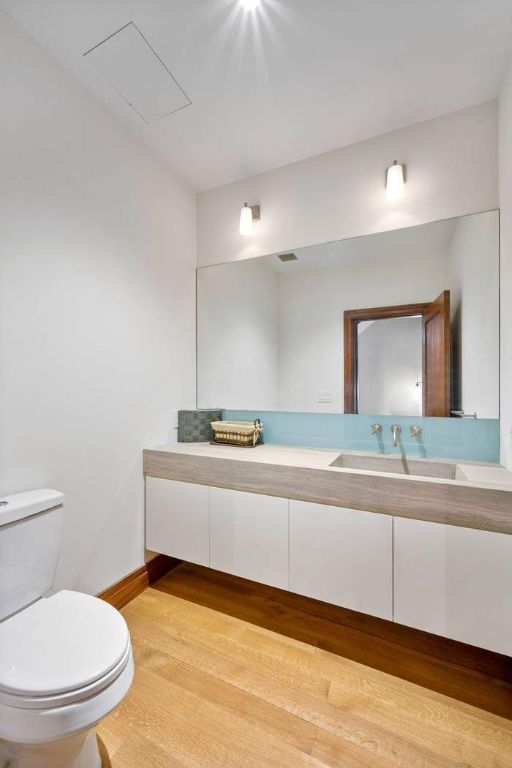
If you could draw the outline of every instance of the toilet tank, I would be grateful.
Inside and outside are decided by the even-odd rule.
[[[62,506],[65,496],[58,491],[50,489],[40,489],[6,496],[0,498],[0,621],[22,609],[49,591],[54,583],[60,546]]]

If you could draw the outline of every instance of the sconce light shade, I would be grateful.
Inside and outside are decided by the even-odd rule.
[[[246,202],[241,210],[240,219],[240,234],[244,236],[251,236],[253,233],[253,226],[252,211]]]
[[[386,197],[389,202],[393,203],[398,201],[403,198],[404,194],[405,178],[405,166],[400,164],[395,160],[393,164],[387,169],[386,178]]]
[[[258,205],[250,206],[245,202],[241,210],[240,219],[240,234],[244,236],[251,236],[254,230],[252,222],[260,220],[260,208]]]

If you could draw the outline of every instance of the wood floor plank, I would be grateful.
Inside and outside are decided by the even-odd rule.
[[[132,637],[136,667],[134,685],[118,709],[100,724],[98,731],[110,755],[112,768],[265,768],[486,768],[512,768],[512,721],[345,657],[299,639],[275,632],[259,622],[254,623],[202,604],[193,594],[202,584],[198,576],[176,596],[168,583],[144,591],[123,609]],[[186,590],[192,599],[182,598]]]
[[[192,760],[183,761],[179,760],[169,752],[158,747],[154,743],[135,732],[130,735],[111,761],[112,768],[147,768],[203,768],[200,764]]]
[[[132,729],[129,724],[123,716],[122,710],[118,708],[107,718],[100,722],[97,730],[103,744],[111,760],[116,754],[132,733]]]
[[[325,730],[332,736],[346,742],[344,753],[344,760],[357,753],[360,765],[364,756],[369,764],[382,765],[406,768],[453,768],[462,764],[457,760],[447,759],[432,752],[427,748],[418,749],[414,743],[410,743],[399,736],[391,736],[384,730],[367,723],[362,719],[347,714],[340,715],[332,706],[304,697],[300,698],[292,691],[281,691],[281,696],[286,698],[286,702],[281,699],[281,707],[290,706],[308,724],[318,724],[321,731]],[[208,727],[212,729],[212,737],[217,739],[222,731],[223,717],[218,717],[218,710],[223,708],[213,704],[213,699],[200,697],[176,684],[175,678],[166,678],[166,690],[172,690],[174,699],[180,700],[180,714],[185,717],[191,728],[192,703],[194,723],[205,720],[207,711]],[[233,737],[240,750],[248,743],[247,734],[243,735],[248,725],[244,718],[230,714],[229,721]],[[283,734],[275,738],[267,739],[268,734],[258,729],[258,742],[265,755],[265,765],[274,765],[264,748],[268,740],[271,749],[283,751]],[[158,708],[160,689],[154,678],[159,676],[151,674],[151,706]],[[303,753],[299,750],[290,755],[293,761],[289,765],[306,765]],[[161,733],[150,726],[151,740],[162,739]],[[183,713],[183,703],[190,699],[191,703],[188,712]],[[148,685],[148,675],[139,670],[139,675]],[[159,719],[160,728],[165,719],[169,733],[169,717]],[[251,765],[252,752],[245,756],[247,765]],[[287,765],[287,755],[282,754],[283,765]],[[316,741],[318,745],[323,739],[319,732]],[[276,693],[271,690],[266,695],[271,697]],[[160,741],[159,746],[166,746],[165,741]],[[143,734],[148,723],[142,726]],[[280,706],[277,700],[274,706]],[[141,723],[137,727],[141,731]]]
[[[302,720],[305,737],[310,729],[317,735],[311,740],[298,739],[294,746],[308,754],[318,750],[318,745],[323,742],[326,732],[331,737],[330,741],[335,740],[343,744],[344,768],[352,768],[352,765],[395,766],[414,768],[459,766],[458,760],[439,758],[426,744],[420,751],[414,743],[414,739],[408,742],[399,735],[390,735],[385,728],[371,726],[362,719],[345,714],[340,716],[332,710],[330,706],[308,701],[307,696],[301,699],[289,697],[292,706],[289,710],[278,698],[274,698],[275,692],[269,690],[267,702],[273,709],[281,712],[279,719],[282,725],[282,713],[291,714],[294,710]],[[290,731],[284,729],[280,732],[274,732],[277,738],[290,742]],[[185,672],[185,677],[190,682],[192,675]],[[268,727],[268,721],[262,726],[265,731]],[[214,696],[213,690],[208,697]],[[172,667],[167,671],[172,673]]]
[[[163,651],[168,647],[173,647],[184,638],[195,646],[205,651],[256,671],[264,668],[267,676],[271,676],[294,687],[323,699],[327,697],[330,681],[314,663],[316,649],[310,648],[304,653],[292,645],[286,652],[286,648],[280,645],[279,638],[272,633],[258,636],[252,629],[242,624],[236,634],[230,634],[228,627],[217,625],[219,631],[215,631],[209,619],[206,619],[210,628],[206,631],[199,621],[191,619],[184,607],[182,616],[171,619],[153,618],[151,614],[151,605],[138,603],[136,616],[131,611],[125,614],[134,636],[143,642],[147,642]],[[260,637],[266,637],[266,643],[261,642]],[[183,649],[175,649],[175,653],[182,653]],[[283,658],[286,654],[286,663],[283,665]],[[311,674],[311,669],[315,669],[315,675]]]
[[[502,716],[512,718],[512,659],[466,647],[441,639],[437,641],[444,655],[452,647],[463,648],[465,653],[472,656],[471,664],[476,665],[475,654],[481,654],[483,668],[495,669],[497,676],[465,666],[420,650],[418,640],[415,647],[406,647],[402,635],[406,628],[395,630],[387,629],[385,638],[363,631],[365,625],[364,616],[341,610],[354,616],[361,616],[358,626],[341,624],[329,619],[329,606],[315,601],[204,568],[184,563],[157,583],[154,588],[244,620],[372,667]],[[390,622],[371,620],[387,626]],[[430,635],[429,642],[435,643],[437,639]]]
[[[340,673],[334,672],[328,698],[331,703],[356,710],[364,710],[367,717],[374,717],[374,712],[385,709],[393,716],[397,713],[409,717],[413,717],[417,723],[451,731],[456,727],[456,733],[483,745],[494,744],[512,755],[512,725],[510,721],[412,684],[404,685],[403,681],[353,663],[349,666],[343,665]]]
[[[328,690],[318,689],[313,682],[321,670],[316,664],[317,650],[295,642],[286,654],[287,639],[276,636],[267,630],[249,628],[238,634],[235,642],[219,644],[216,637],[206,637],[197,622],[186,622],[187,606],[183,604],[183,615],[180,622],[176,612],[176,598],[167,596],[173,621],[166,622],[162,596],[150,595],[146,592],[139,600],[135,610],[125,609],[131,632],[137,640],[179,657],[190,665],[199,667],[207,656],[208,672],[218,675],[236,685],[242,686],[246,694],[258,696],[274,706],[299,716],[307,723],[317,726],[363,751],[370,751],[374,758],[405,768],[441,767],[446,768],[459,765],[458,761],[433,753],[427,748],[418,751],[414,738],[405,739],[350,713],[339,713],[336,708],[327,702]],[[214,622],[208,614],[210,609],[203,609],[207,626],[215,626],[221,630],[221,636],[226,638],[229,634],[226,626],[236,620],[220,615]],[[151,604],[160,603],[159,616],[151,617]],[[236,668],[231,670],[226,663],[235,660]]]
[[[276,737],[284,740],[302,752],[311,753],[316,735],[317,727],[286,711],[224,680],[158,651],[153,651],[144,658],[143,666],[155,673],[207,701],[221,707],[234,716],[243,718]]]
[[[161,677],[145,669],[139,669],[134,689],[121,706],[123,714],[135,731],[182,762],[196,762],[203,767],[220,768],[232,767],[243,768],[261,768],[262,762],[270,768],[289,766],[321,768],[322,763],[309,755],[293,748],[283,740],[272,736],[246,720],[228,713],[223,708],[200,697],[169,680],[163,686]]]
[[[217,637],[211,635],[211,630],[204,635],[197,622],[197,607],[193,608],[173,596],[163,596],[148,589],[138,604],[133,626],[133,630],[140,639],[152,634],[153,641],[164,632],[159,648],[165,648],[166,644],[184,637],[192,638],[194,644],[218,654],[222,645],[228,653],[230,661],[237,660],[255,670],[265,667],[267,675],[274,674],[282,682],[288,683],[302,691],[325,698],[334,679],[341,676],[345,683],[352,677],[356,686],[369,685],[374,679],[383,694],[384,683],[390,690],[386,693],[393,699],[404,689],[402,680],[298,641],[293,641],[269,631],[215,612],[217,619],[208,618],[208,626],[219,632]],[[420,691],[423,704],[430,698],[433,705],[441,707],[446,697],[421,687],[412,685],[407,688],[407,699],[413,696],[414,690]],[[486,714],[464,703],[450,700],[450,709],[466,713],[465,717],[470,719],[470,713],[477,712],[480,728],[486,719]],[[500,719],[490,714],[488,718],[495,730]],[[179,621],[174,617],[182,604]],[[509,728],[509,721],[504,721],[504,727]],[[216,656],[209,656],[207,660],[212,661]],[[221,668],[220,674],[226,674],[226,670]],[[260,642],[262,636],[266,638],[265,643]],[[143,625],[144,619],[151,623]],[[182,648],[180,658],[184,658]]]
[[[382,695],[384,691],[374,688],[373,693],[361,695],[352,688],[348,694],[346,686],[332,685],[328,701],[345,713],[349,712],[364,717],[367,723],[371,723],[384,729],[389,733],[414,741],[417,746],[430,750],[439,751],[448,758],[468,764],[472,761],[482,765],[491,765],[497,768],[510,768],[512,749],[512,733],[507,740],[503,737],[496,742],[489,739],[482,742],[474,731],[462,728],[454,729],[455,719],[450,711],[435,708],[431,710],[424,706],[417,707],[412,697],[408,706]]]

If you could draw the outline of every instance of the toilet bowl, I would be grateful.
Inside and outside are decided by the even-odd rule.
[[[0,505],[0,610],[4,607],[4,615],[0,623],[0,768],[99,768],[101,761],[94,727],[120,703],[130,687],[133,677],[133,658],[128,628],[122,614],[102,600],[82,593],[65,590],[43,597],[38,589],[53,583],[53,570],[51,580],[45,565],[49,550],[44,543],[55,545],[55,513],[62,505],[62,494],[46,490],[5,497],[9,504]],[[40,556],[24,562],[22,551],[11,545],[19,544],[30,522],[37,534],[30,543]]]
[[[101,719],[119,704],[130,686],[133,675],[133,662],[128,628],[121,614],[105,602],[91,596],[71,591],[61,591],[48,598],[43,598],[0,624],[0,756],[10,768],[96,768],[101,765],[94,728]]]

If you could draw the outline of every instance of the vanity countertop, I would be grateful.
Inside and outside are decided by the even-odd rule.
[[[184,454],[194,456],[209,456],[213,458],[223,458],[228,459],[303,467],[326,468],[340,455],[341,451],[272,444],[265,444],[250,448],[244,448],[227,445],[214,445],[208,442],[200,443],[183,443],[167,444],[153,449],[158,451]]]
[[[251,448],[216,445],[208,443],[175,443],[144,450],[144,470],[146,475],[176,480],[369,511],[466,527],[512,534],[512,473],[498,465],[411,457],[410,461],[417,466],[456,466],[455,479],[352,468],[331,465],[342,456],[356,456],[356,452],[267,444]],[[372,456],[384,462],[401,457],[396,455],[360,454],[362,458]]]

